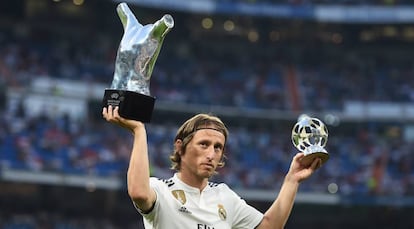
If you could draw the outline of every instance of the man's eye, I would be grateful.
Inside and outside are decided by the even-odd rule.
[[[207,144],[205,143],[200,143],[200,146],[205,147],[207,147]]]

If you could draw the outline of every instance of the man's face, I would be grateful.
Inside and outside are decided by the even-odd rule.
[[[220,132],[216,130],[210,129],[201,129],[196,131],[191,141],[187,144],[184,155],[181,156],[181,172],[188,172],[197,177],[202,179],[211,177],[214,173],[218,165],[222,158],[225,142],[225,136]]]

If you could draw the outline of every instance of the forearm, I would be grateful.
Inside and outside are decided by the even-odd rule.
[[[320,158],[315,159],[310,166],[305,166],[300,163],[300,160],[304,157],[304,153],[297,153],[292,160],[290,168],[286,176],[279,193],[278,197],[269,209],[265,214],[263,220],[257,228],[265,228],[280,229],[284,227],[289,217],[294,204],[295,199],[297,194],[300,182],[310,177],[317,168],[319,168],[322,162]]]
[[[150,172],[149,171],[149,164],[148,151],[146,131],[143,124],[135,128],[133,132],[134,138],[133,146],[130,158],[129,167],[127,173],[127,180],[128,192],[133,201],[143,210],[150,208],[152,204],[152,192],[149,183]]]
[[[295,199],[297,191],[299,186],[299,182],[287,176],[284,181],[281,188],[277,198],[273,203],[269,209],[265,212],[264,217],[261,223],[258,228],[260,229],[265,228],[280,229],[284,227],[289,217],[294,204]]]

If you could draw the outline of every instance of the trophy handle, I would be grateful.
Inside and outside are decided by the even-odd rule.
[[[144,27],[138,21],[135,16],[130,9],[126,3],[120,3],[117,8],[117,12],[122,24],[125,31],[127,31],[129,26],[130,27],[132,26],[136,26],[139,28]]]
[[[171,15],[167,14],[166,14],[159,20],[153,25],[152,30],[150,34],[150,37],[156,40],[158,40],[159,43],[155,52],[150,60],[149,59],[148,66],[148,70],[147,75],[151,76],[155,63],[157,59],[164,40],[165,36],[171,29],[174,25],[174,21]]]

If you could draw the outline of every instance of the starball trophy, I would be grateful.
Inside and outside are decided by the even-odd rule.
[[[103,100],[103,107],[107,107],[110,105],[119,107],[119,112],[122,117],[144,122],[150,123],[155,102],[155,97],[150,95],[150,80],[152,72],[166,34],[171,30],[174,25],[174,21],[171,15],[167,14],[153,24],[143,25],[140,24],[126,3],[120,3],[117,7],[117,12],[124,29],[124,33],[119,46],[115,63],[114,77],[110,88],[105,89]]]
[[[293,144],[298,150],[304,153],[304,157],[301,159],[301,163],[305,166],[309,166],[313,162],[315,158],[319,158],[322,160],[322,164],[326,162],[329,158],[329,154],[325,148],[328,138],[328,130],[325,124],[320,120],[316,118],[306,115],[302,115],[298,117],[298,121],[293,127],[291,136]]]

